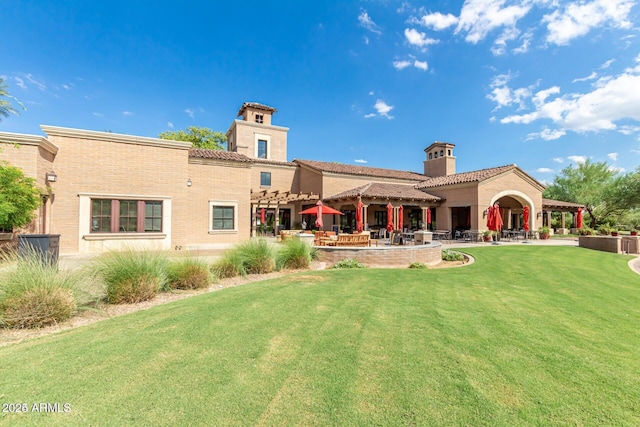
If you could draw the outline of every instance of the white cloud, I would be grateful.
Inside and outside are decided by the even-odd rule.
[[[640,122],[640,111],[637,107],[640,103],[640,56],[633,67],[629,67],[621,74],[601,77],[592,83],[590,92],[561,94],[561,88],[556,86],[536,92],[531,99],[533,106],[533,111],[522,114],[510,115],[501,119],[501,123],[519,123],[526,124],[538,120],[549,119],[561,129],[580,133],[613,130],[628,134],[638,132],[640,127],[631,124],[619,125],[615,122],[630,120]],[[495,102],[498,108],[516,103],[522,108],[526,99],[526,91],[522,91],[519,99],[515,94],[515,90],[507,87],[508,79],[503,86],[492,85],[493,90],[487,97]]]
[[[167,122],[167,127],[172,129],[174,128],[174,124],[171,122]]]
[[[589,76],[581,78],[577,78],[573,80],[572,79],[572,83],[580,82],[585,81],[593,80],[598,77],[596,72],[592,72]]]
[[[518,47],[513,49],[513,53],[516,54],[520,54],[528,52],[532,40],[534,36],[533,31],[529,30],[529,31],[525,32],[520,39],[521,41],[522,39],[522,44]]]
[[[635,3],[634,0],[595,0],[590,2],[577,1],[566,4],[563,9],[557,9],[552,13],[544,16],[542,22],[547,24],[548,33],[546,40],[550,43],[558,45],[566,45],[573,39],[585,35],[592,29],[608,25],[613,28],[627,29],[633,27],[628,17],[632,7]]]
[[[548,141],[555,140],[560,138],[566,134],[566,131],[562,130],[552,130],[545,127],[541,132],[537,133],[531,133],[527,135],[526,140],[541,139]]]
[[[617,161],[618,155],[618,153],[617,152],[607,153],[607,157],[613,161]]]
[[[414,29],[410,29],[406,28],[404,33],[407,40],[411,45],[415,46],[424,50],[427,46],[439,43],[439,40],[430,38],[427,37],[425,33],[420,32]]]
[[[520,33],[518,29],[514,27],[511,27],[504,30],[500,36],[495,40],[491,50],[494,55],[499,56],[505,53],[507,49],[507,42],[517,39]]]
[[[544,167],[542,168],[538,168],[537,171],[539,173],[552,173],[556,172],[554,170],[549,168],[544,168]]]
[[[410,60],[406,60],[394,61],[393,64],[394,68],[398,70],[402,70],[408,67],[413,66],[424,71],[428,71],[428,63],[425,61],[420,61],[414,58],[413,62]]]
[[[466,32],[466,41],[475,44],[485,39],[490,32],[498,28],[513,29],[519,20],[527,14],[531,8],[531,2],[523,1],[519,4],[503,7],[506,1],[504,0],[466,0],[462,7],[455,33]]]
[[[565,161],[562,158],[558,157],[554,158],[552,160],[557,163],[562,163]]]
[[[94,115],[92,116],[99,117],[104,117],[104,115],[102,113],[96,112],[91,113]]]
[[[421,61],[415,60],[413,66],[424,71],[427,71],[428,69],[428,63],[425,61]]]
[[[129,116],[133,115],[133,112],[128,111],[124,111],[121,113],[125,116]]]
[[[372,20],[366,11],[363,11],[358,17],[359,24],[364,28],[376,34],[381,34],[381,32],[378,25]]]
[[[378,99],[374,105],[374,107],[377,113],[370,113],[364,116],[366,118],[380,117],[384,117],[391,120],[394,117],[388,114],[395,107],[388,105],[384,100]]]
[[[188,108],[184,110],[186,114],[187,113],[191,118],[194,118],[194,111],[190,108]]]
[[[368,161],[364,159],[354,159],[354,162],[359,163],[367,163]]]
[[[417,21],[426,27],[431,28],[438,31],[443,30],[452,26],[456,25],[458,22],[458,18],[450,13],[445,15],[439,12],[436,12],[425,15]]]
[[[510,74],[502,74],[495,76],[490,84],[492,91],[487,97],[489,99],[493,101],[497,104],[496,109],[517,104],[520,110],[526,107],[525,103],[526,99],[531,97],[532,88],[524,88],[512,89],[507,86],[508,83],[512,77]]]
[[[14,77],[17,86],[23,89],[27,89],[27,87],[25,83],[24,84],[24,80],[18,77]]]
[[[613,59],[611,59],[602,64],[601,69],[608,69],[615,60]]]
[[[188,114],[191,118],[194,118],[195,114],[198,113],[203,113],[206,111],[201,107],[193,108],[189,107],[184,110],[184,112]]]
[[[579,164],[583,164],[585,163],[587,159],[585,156],[577,155],[571,155],[573,156],[568,156],[567,159],[571,161]]]
[[[407,60],[404,60],[400,61],[395,61],[394,60],[393,65],[397,70],[401,70],[408,67],[412,65],[411,61]]]
[[[27,80],[27,81],[36,86],[39,90],[44,91],[45,91],[47,87],[46,86],[45,84],[35,79],[32,74],[26,74],[25,77]]]
[[[616,173],[624,173],[625,171],[626,170],[622,167],[613,166],[609,166],[608,169],[610,171]]]

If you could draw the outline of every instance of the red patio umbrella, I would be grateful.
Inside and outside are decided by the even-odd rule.
[[[431,211],[429,207],[426,211],[426,222],[427,224],[431,224],[432,221],[431,216]]]
[[[489,206],[487,210],[487,228],[492,231],[496,231],[495,224],[495,213],[494,208],[493,206]]]
[[[318,201],[316,205],[317,205],[317,215],[315,223],[316,228],[321,229],[323,228],[323,216],[322,218],[323,212],[323,205],[321,201]]]
[[[496,204],[494,205],[495,223],[496,231],[500,231],[502,229],[503,225],[502,213],[499,207],[500,206]]]
[[[393,217],[393,207],[391,203],[389,202],[387,206],[387,224],[386,229],[390,232],[394,230]]]
[[[398,229],[403,230],[403,205],[400,205],[399,210]]]
[[[342,212],[325,205],[324,205],[320,202],[318,202],[315,207],[308,208],[304,210],[299,212],[300,215],[308,214],[313,215],[317,215],[318,211],[318,204],[322,205],[322,213],[325,215],[333,214],[338,215],[345,215]]]
[[[577,213],[576,224],[576,228],[582,228],[583,226],[583,217],[582,208],[578,208]]]
[[[361,233],[363,230],[363,226],[362,213],[363,205],[361,201],[359,200],[357,204],[356,215],[356,228],[358,233]]]
[[[324,206],[321,201],[318,201],[315,207],[312,207],[299,212],[300,215],[307,214],[316,215],[316,220],[315,224],[318,229],[323,227],[322,215],[327,214],[334,214],[345,215],[339,211],[328,206]]]
[[[523,210],[523,223],[524,221],[523,228],[525,232],[528,232],[530,229],[529,221],[530,219],[530,213],[529,206],[525,206]]]
[[[266,213],[265,208],[262,208],[260,214],[260,223],[263,224],[265,223],[265,215]]]

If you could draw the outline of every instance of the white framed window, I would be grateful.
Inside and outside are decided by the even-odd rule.
[[[269,172],[260,172],[260,186],[265,187],[270,187],[271,185],[271,173]]]
[[[238,211],[237,202],[227,201],[221,201],[209,200],[209,233],[213,233],[238,232]]]
[[[255,145],[255,150],[254,157],[260,159],[270,159],[271,157],[270,148],[271,150],[271,139],[270,135],[258,134],[256,132],[254,141]]]

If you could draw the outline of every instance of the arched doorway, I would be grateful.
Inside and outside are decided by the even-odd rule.
[[[510,230],[519,230],[524,227],[523,214],[525,206],[529,206],[529,230],[535,230],[536,210],[532,199],[524,193],[513,190],[508,190],[496,194],[491,200],[490,205],[497,203],[500,205],[500,210],[504,224],[503,229]]]

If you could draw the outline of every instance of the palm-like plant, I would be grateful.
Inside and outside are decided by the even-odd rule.
[[[0,116],[6,117],[10,114],[18,114],[18,111],[14,108],[9,100],[13,100],[24,110],[26,110],[22,103],[13,96],[9,94],[7,90],[7,86],[4,82],[4,78],[0,78]],[[3,98],[8,98],[8,100]]]

